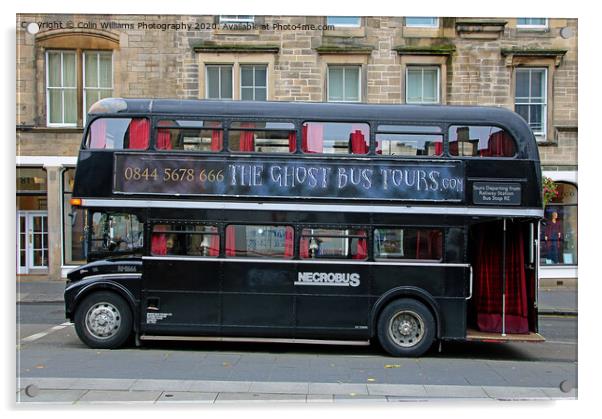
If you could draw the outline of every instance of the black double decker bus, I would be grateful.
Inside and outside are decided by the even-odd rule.
[[[65,292],[66,316],[73,321],[80,340],[92,348],[117,348],[133,336],[138,344],[148,340],[202,340],[292,342],[366,345],[376,339],[390,355],[420,356],[438,340],[539,341],[537,307],[538,232],[542,211],[540,162],[536,142],[527,124],[515,113],[501,108],[440,106],[137,99],[110,99],[99,100],[90,110],[77,165],[72,204],[85,212],[87,263],[69,273]]]

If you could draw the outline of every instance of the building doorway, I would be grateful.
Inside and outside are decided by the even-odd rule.
[[[46,273],[49,265],[48,256],[48,218],[47,211],[17,211],[17,274],[27,274]]]

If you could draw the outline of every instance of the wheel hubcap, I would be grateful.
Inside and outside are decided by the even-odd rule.
[[[416,345],[421,342],[425,332],[424,323],[421,317],[417,313],[407,310],[396,313],[390,320],[388,330],[390,338],[398,345],[404,347],[411,347]]]
[[[85,317],[86,327],[90,334],[99,339],[107,339],[115,335],[119,329],[121,322],[121,316],[119,310],[112,304],[106,302],[102,302],[94,305],[89,309]]]

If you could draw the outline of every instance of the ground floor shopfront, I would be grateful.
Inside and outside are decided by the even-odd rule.
[[[16,210],[16,271],[19,276],[39,276],[57,279],[64,278],[69,270],[85,261],[83,241],[84,237],[84,214],[79,210],[72,210],[70,202],[77,157],[39,156],[21,156],[17,158],[16,179],[17,183]],[[545,209],[545,219],[541,225],[540,244],[540,284],[545,287],[556,286],[576,286],[577,279],[577,170],[548,170],[544,167],[544,174],[558,183],[560,194]]]
[[[83,246],[83,218],[77,211],[73,212],[70,205],[71,190],[75,171],[76,157],[39,156],[18,156],[16,171],[16,210],[15,214],[16,230],[16,271],[18,275],[56,279],[64,278],[71,268],[84,262]]]

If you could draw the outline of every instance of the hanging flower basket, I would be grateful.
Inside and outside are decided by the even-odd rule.
[[[549,177],[543,176],[543,201],[544,207],[547,206],[550,201],[559,196],[558,185],[551,179]]]

